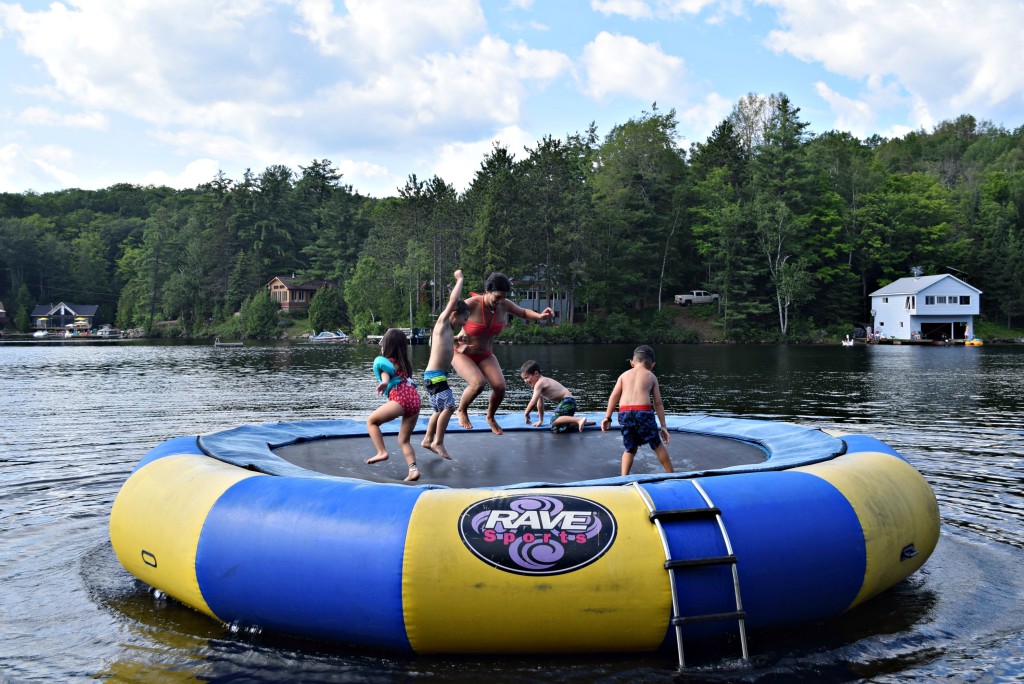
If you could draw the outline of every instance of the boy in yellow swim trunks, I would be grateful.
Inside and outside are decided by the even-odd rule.
[[[432,332],[430,356],[424,374],[424,382],[428,395],[429,402],[433,410],[421,446],[448,460],[452,458],[444,446],[444,439],[449,421],[457,406],[455,399],[448,383],[447,373],[451,365],[454,353],[454,339],[453,330],[464,326],[470,314],[469,306],[460,298],[464,280],[462,270],[456,270],[454,274],[456,281],[446,307],[439,315]]]

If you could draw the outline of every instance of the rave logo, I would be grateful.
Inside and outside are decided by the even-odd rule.
[[[511,573],[527,575],[551,575],[571,572],[593,563],[611,547],[616,535],[616,522],[610,511],[598,503],[575,496],[531,494],[519,496],[497,497],[477,502],[463,511],[459,521],[460,536],[465,545],[484,562]]]

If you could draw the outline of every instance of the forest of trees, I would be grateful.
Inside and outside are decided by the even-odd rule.
[[[482,161],[469,188],[461,193],[438,176],[425,181],[412,175],[392,198],[370,199],[347,185],[329,160],[314,160],[298,172],[279,164],[232,181],[222,175],[189,191],[121,184],[101,190],[0,194],[0,299],[17,326],[26,330],[33,305],[60,301],[99,304],[101,321],[154,331],[160,321],[177,320],[175,334],[200,335],[236,318],[235,312],[266,308],[265,284],[276,274],[334,281],[340,286],[329,303],[313,301],[341,326],[364,332],[392,325],[426,325],[445,302],[452,272],[459,267],[467,274],[467,288],[480,289],[487,274],[497,269],[543,293],[568,292],[577,321],[635,320],[656,316],[677,291],[701,288],[722,294],[715,321],[730,340],[799,339],[825,327],[867,321],[868,293],[920,266],[926,274],[951,272],[983,291],[983,317],[1010,327],[1024,312],[1024,125],[1012,131],[967,115],[897,139],[860,139],[838,130],[812,136],[798,109],[785,95],[751,95],[742,98],[706,141],[681,145],[675,112],[653,109],[613,128],[600,140],[594,125],[563,140],[548,136],[521,152],[496,145]]]

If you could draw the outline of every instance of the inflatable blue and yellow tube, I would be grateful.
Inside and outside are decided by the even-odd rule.
[[[173,438],[146,455],[121,489],[112,508],[109,535],[120,562],[137,578],[217,620],[278,632],[415,653],[639,651],[655,649],[673,640],[673,588],[680,613],[702,616],[736,609],[732,569],[711,566],[668,577],[666,556],[715,557],[727,552],[715,520],[653,525],[649,511],[718,507],[734,553],[747,627],[756,628],[819,619],[844,612],[906,578],[923,564],[938,543],[939,521],[935,495],[921,475],[887,445],[869,436],[835,436],[803,427],[750,420],[687,416],[670,418],[670,428],[750,440],[762,445],[770,456],[765,463],[710,472],[616,478],[555,486],[538,483],[497,488],[462,489],[375,483],[309,473],[273,457],[271,445],[349,433],[364,426],[351,420],[251,426],[210,436]],[[695,624],[684,631],[696,636],[729,629],[727,624]]]

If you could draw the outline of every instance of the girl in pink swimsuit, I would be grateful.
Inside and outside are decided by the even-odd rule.
[[[367,431],[376,449],[376,454],[367,460],[368,465],[389,459],[389,455],[385,446],[380,425],[401,416],[398,438],[398,442],[409,468],[405,481],[417,481],[420,475],[411,443],[411,435],[416,424],[421,405],[421,398],[412,380],[413,371],[408,352],[408,340],[401,330],[393,328],[387,331],[381,341],[381,355],[374,360],[373,371],[378,382],[377,393],[387,397],[388,401],[372,413],[367,419]]]
[[[507,298],[511,290],[511,282],[503,273],[494,272],[487,278],[484,295],[474,294],[465,300],[470,309],[470,315],[459,336],[452,364],[457,373],[466,381],[467,385],[461,397],[456,414],[459,424],[464,428],[472,428],[468,413],[468,407],[483,390],[487,383],[491,386],[486,419],[494,434],[504,434],[496,419],[496,412],[504,398],[506,386],[501,367],[494,355],[492,347],[494,338],[500,333],[509,314],[528,320],[550,320],[555,315],[550,307],[541,312],[524,309]]]

